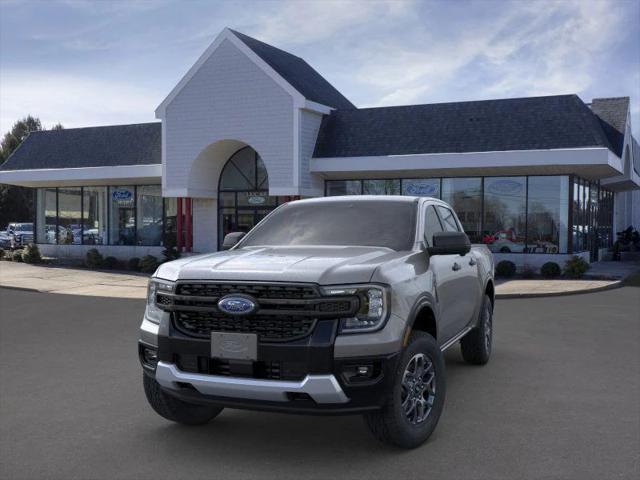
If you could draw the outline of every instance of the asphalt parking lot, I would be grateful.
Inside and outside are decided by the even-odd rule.
[[[439,426],[428,443],[414,451],[402,451],[379,445],[369,434],[359,417],[315,417],[227,410],[208,426],[191,428],[169,424],[146,407],[136,349],[137,330],[143,306],[141,301],[48,294],[0,289],[0,477],[10,479],[76,479],[323,478],[472,478],[476,479],[573,478],[638,478],[640,465],[640,287],[627,287],[599,293],[541,299],[500,300],[496,308],[494,355],[487,367],[465,366],[456,347],[447,352],[448,398]]]

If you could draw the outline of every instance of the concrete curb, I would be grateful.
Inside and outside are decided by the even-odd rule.
[[[14,290],[23,291],[34,292],[43,293],[47,293],[35,288],[23,287],[0,285],[0,289]]]
[[[499,299],[535,298],[554,297],[594,293],[609,290],[620,288],[624,286],[623,280],[619,280],[609,285],[578,290],[563,291],[557,292],[524,293],[496,293],[495,298]]]

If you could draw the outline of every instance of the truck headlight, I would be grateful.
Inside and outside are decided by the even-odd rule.
[[[371,332],[382,328],[387,319],[389,300],[389,289],[379,285],[355,285],[353,286],[342,286],[326,287],[322,289],[322,294],[330,296],[357,296],[359,299],[359,309],[355,316],[341,319],[340,326],[340,333],[358,333]]]
[[[173,293],[175,285],[173,282],[152,278],[149,282],[148,286],[146,310],[145,315],[149,321],[160,323],[162,316],[165,312],[158,306],[157,299],[158,293]]]

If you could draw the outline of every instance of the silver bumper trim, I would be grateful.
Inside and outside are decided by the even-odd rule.
[[[157,346],[158,342],[159,325],[150,321],[145,317],[142,322],[139,333],[139,340],[150,345]]]
[[[285,402],[289,400],[287,393],[306,393],[316,402],[322,404],[334,404],[345,403],[349,401],[336,379],[333,375],[308,375],[300,381],[261,380],[257,379],[197,374],[180,371],[176,365],[159,361],[156,370],[156,379],[160,385],[166,388],[176,390],[181,388],[175,382],[191,384],[201,394],[254,400],[275,401]]]

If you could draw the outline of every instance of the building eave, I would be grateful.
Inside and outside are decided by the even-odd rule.
[[[622,171],[622,160],[605,147],[588,148],[541,150],[494,151],[488,152],[442,153],[356,157],[312,158],[310,168],[311,172],[327,178],[370,177],[374,175],[380,178],[391,175],[406,176],[414,175],[429,176],[515,175],[522,174],[579,174],[591,179],[597,179],[619,175]]]
[[[28,187],[73,186],[106,185],[117,183],[150,184],[161,183],[162,167],[159,163],[148,165],[131,165],[73,168],[45,169],[15,170],[0,171],[0,183]]]

